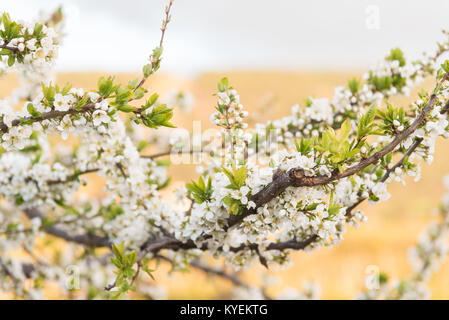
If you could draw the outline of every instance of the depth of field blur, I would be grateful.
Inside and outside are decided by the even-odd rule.
[[[405,187],[401,184],[393,183],[389,185],[390,200],[370,207],[365,203],[361,208],[365,210],[369,220],[357,229],[349,227],[342,243],[331,249],[325,248],[311,253],[299,252],[294,254],[293,259],[294,265],[286,270],[271,270],[270,274],[281,278],[279,284],[272,287],[271,293],[289,286],[301,289],[307,280],[313,281],[321,287],[323,299],[351,299],[364,285],[365,271],[367,266],[374,265],[394,278],[406,276],[412,271],[408,261],[407,251],[432,219],[440,198],[443,194],[442,177],[449,172],[449,141],[439,140],[434,163],[430,165],[422,164],[422,178],[418,183],[409,178]],[[347,80],[354,76],[361,77],[361,72],[354,71],[345,73],[319,72],[292,73],[278,72],[251,72],[207,73],[192,79],[184,79],[160,73],[149,79],[145,86],[151,92],[158,92],[162,97],[172,89],[179,89],[194,94],[196,103],[192,113],[188,115],[175,111],[174,122],[178,127],[191,128],[193,120],[202,120],[202,129],[210,128],[209,116],[213,111],[215,104],[216,83],[223,76],[227,76],[232,84],[238,91],[245,108],[250,112],[269,102],[274,108],[261,116],[260,120],[275,119],[289,114],[291,106],[296,103],[303,105],[303,100],[310,96],[332,98],[334,87],[346,84]],[[220,299],[229,297],[231,287],[226,281],[216,278],[209,278],[200,272],[192,270],[187,273],[176,272],[168,276],[169,266],[163,265],[155,274],[156,281],[167,286],[170,299]],[[432,299],[449,299],[449,263],[445,263],[439,271],[433,275],[430,286],[432,290]],[[56,82],[62,85],[69,82],[75,87],[82,87],[86,89],[95,89],[98,77],[106,74],[95,73],[59,74]],[[170,190],[164,191],[164,197],[173,198],[170,191],[196,175],[194,167],[185,165],[172,167],[169,171],[173,181]],[[0,80],[0,97],[6,96],[18,84],[14,76],[9,76]],[[263,267],[255,266],[241,274],[251,283],[259,284],[261,274],[266,272]],[[117,74],[117,79],[121,84],[140,75]],[[95,179],[91,179],[92,183],[87,189],[93,196],[101,194],[95,184]],[[399,103],[404,103],[417,97],[414,92],[410,98],[395,100]],[[427,81],[424,87],[428,88],[432,85],[432,81]],[[50,293],[51,298],[61,298]]]

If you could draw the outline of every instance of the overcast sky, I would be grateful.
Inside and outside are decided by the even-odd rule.
[[[167,32],[162,70],[187,75],[193,75],[204,71],[238,69],[326,69],[361,68],[373,64],[392,47],[401,46],[408,57],[415,58],[424,50],[433,49],[435,42],[441,39],[440,29],[449,27],[449,0],[393,0],[318,0],[312,1],[290,0],[175,0],[171,23]],[[58,69],[68,71],[123,71],[134,72],[139,71],[151,49],[158,43],[160,25],[166,0],[0,0],[0,10],[8,11],[16,18],[30,19],[40,10],[50,10],[63,3],[68,17],[66,29],[68,33],[58,61]]]

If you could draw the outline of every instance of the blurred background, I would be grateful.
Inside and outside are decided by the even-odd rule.
[[[449,1],[435,0],[431,4],[417,0],[397,1],[323,0],[319,1],[255,0],[237,1],[175,0],[172,19],[167,31],[161,72],[150,78],[145,87],[164,96],[173,89],[193,93],[196,103],[191,114],[175,113],[174,123],[180,127],[191,128],[193,120],[202,120],[203,129],[210,127],[209,116],[215,105],[216,82],[225,75],[240,93],[242,102],[248,111],[266,109],[259,121],[278,118],[289,114],[291,106],[310,96],[332,98],[335,86],[344,85],[350,77],[361,77],[364,71],[383,57],[393,47],[401,47],[409,59],[418,58],[423,51],[433,50],[441,35],[440,30],[448,26],[447,13]],[[423,163],[422,179],[416,183],[408,179],[406,187],[396,183],[389,185],[390,201],[373,206],[363,205],[369,220],[357,229],[349,228],[344,241],[334,248],[320,250],[310,254],[302,252],[294,254],[294,265],[286,270],[270,270],[269,274],[279,277],[282,281],[271,289],[276,291],[289,286],[301,288],[308,279],[320,285],[324,299],[340,298],[351,299],[363,287],[366,267],[373,264],[394,278],[406,277],[411,271],[406,252],[431,220],[443,192],[442,177],[449,172],[449,141],[438,142],[434,163],[430,166]],[[66,35],[57,65],[59,84],[70,82],[76,87],[95,88],[98,76],[114,74],[121,83],[139,76],[141,67],[160,36],[159,28],[166,0],[88,1],[19,0],[2,2],[1,9],[10,12],[13,17],[27,19],[35,17],[39,10],[50,11],[62,3],[67,16]],[[223,280],[208,278],[200,272],[176,273],[167,276],[168,266],[162,266],[155,276],[158,281],[167,285],[170,298],[228,298],[230,286]],[[433,299],[449,299],[449,262],[433,276],[430,285]],[[163,196],[172,198],[171,191],[196,174],[193,167],[177,166],[170,169],[173,183]],[[268,272],[257,265],[241,274],[252,283],[259,283],[261,275]],[[0,80],[0,96],[6,96],[17,84],[17,79],[12,75]],[[414,91],[409,98],[397,99],[398,104],[416,99]],[[90,192],[100,195],[98,189],[91,185]],[[433,81],[428,81],[424,86],[430,88]]]
[[[418,0],[338,0],[297,1],[291,0],[231,0],[221,1],[199,0],[176,0],[172,11],[174,19],[165,43],[163,71],[194,76],[206,71],[227,71],[231,69],[314,70],[344,69],[369,66],[393,47],[400,46],[410,57],[415,58],[426,48],[431,48],[438,39],[442,28],[448,27],[447,18],[449,2],[444,0],[434,0],[430,3]],[[1,0],[1,10],[10,12],[13,17],[24,19],[33,19],[39,10],[49,11],[62,4],[67,18],[66,27],[67,33],[58,63],[58,69],[62,71],[90,71],[94,70],[139,72],[147,56],[159,38],[159,29],[166,0],[63,0],[17,0],[11,1]]]

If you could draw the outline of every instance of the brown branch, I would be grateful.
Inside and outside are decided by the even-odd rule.
[[[275,198],[287,188],[291,186],[295,187],[323,185],[352,175],[375,163],[392,151],[403,141],[414,132],[423,121],[434,106],[436,98],[435,94],[432,94],[426,106],[419,115],[409,127],[394,138],[392,142],[379,151],[358,163],[357,165],[342,172],[334,171],[330,177],[324,176],[307,177],[302,169],[292,169],[285,173],[278,172],[271,183],[259,192],[251,197],[251,200],[255,202],[257,208]],[[171,236],[160,238],[152,238],[145,243],[139,256],[138,263],[140,264],[147,254],[152,253],[157,254],[161,249],[184,250],[198,248],[205,251],[209,248],[206,243],[199,247],[192,241],[182,242]],[[64,239],[70,241],[89,246],[104,247],[108,247],[110,242],[107,238],[89,234],[73,236],[66,231],[53,226],[45,227],[45,231],[50,234]],[[290,241],[269,244],[266,248],[268,250],[282,250],[289,249],[300,250],[305,248],[318,239],[318,235],[313,235],[303,241],[290,240]],[[393,170],[402,165],[406,156],[412,153],[420,144],[417,139],[410,149],[398,163],[386,172],[385,181]],[[228,228],[238,223],[244,218],[249,215],[257,212],[255,209],[251,209],[238,216],[233,216],[229,219]],[[250,244],[231,249],[232,252],[237,252],[243,250],[253,250],[258,251],[258,244]],[[43,215],[36,209],[27,209],[26,214],[31,218],[36,217],[43,218]]]
[[[315,241],[319,238],[318,235],[312,235],[303,241],[291,240],[283,242],[274,242],[269,244],[266,248],[266,250],[278,250],[280,251],[288,249],[298,250],[302,250]],[[243,245],[233,248],[228,249],[233,252],[238,252],[244,250],[249,249],[253,251],[258,251],[258,244],[251,244],[247,245]]]
[[[0,49],[4,49],[12,51],[15,53],[16,53],[20,50],[16,47],[9,46],[6,44],[2,44],[1,46],[0,44]]]
[[[26,278],[32,278],[36,270],[33,264],[29,263],[22,263],[21,267],[23,273]],[[9,276],[14,280],[16,280],[14,276],[10,271],[7,265],[3,262],[1,258],[0,259],[0,268],[1,266],[5,273],[5,274]]]
[[[12,120],[11,125],[12,127],[20,125],[23,123],[34,122],[39,122],[45,120],[49,120],[57,118],[61,118],[66,115],[73,114],[77,114],[84,113],[90,111],[94,111],[95,105],[91,103],[84,106],[79,110],[71,109],[64,111],[53,110],[42,114],[42,116],[38,117],[28,116],[21,119],[20,118]],[[8,126],[4,122],[0,122],[0,130],[5,133],[9,131]]]
[[[152,238],[146,242],[142,249],[141,255],[138,257],[140,262],[149,252],[156,253],[163,249],[170,249],[175,251],[179,250],[200,249],[204,251],[208,249],[206,243],[199,247],[192,241],[182,242],[172,237],[167,237],[156,239]],[[266,247],[266,250],[278,250],[280,251],[288,249],[297,250],[302,250],[314,242],[319,239],[318,235],[312,235],[302,241],[292,240],[277,243],[273,242]],[[387,171],[380,181],[384,182],[395,169],[403,165],[405,158],[411,155],[417,148],[422,141],[422,139],[417,139],[399,161],[391,168]],[[230,251],[235,252],[246,250],[258,251],[258,244],[250,244],[248,245],[244,245],[234,248],[230,248]],[[353,209],[367,199],[363,198],[352,206],[348,207],[346,215],[350,214]],[[277,188],[273,188],[274,191],[270,194],[274,195]],[[285,177],[285,175],[281,175],[278,177]],[[275,185],[279,186],[280,184]]]
[[[43,227],[43,230],[47,233],[53,236],[63,239],[67,241],[72,242],[89,247],[110,247],[110,242],[107,237],[95,235],[90,233],[74,235],[71,234],[67,231],[61,228],[57,227],[54,225]],[[46,217],[36,208],[30,208],[24,210],[26,215],[29,219],[38,218],[42,220]]]
[[[167,26],[171,19],[170,13],[174,0],[170,0],[169,4],[166,9],[165,12],[165,18],[163,22],[163,24],[161,28],[161,36],[159,44],[159,47],[163,47],[163,43]]]
[[[166,9],[165,12],[165,17],[162,24],[161,31],[161,37],[159,43],[159,47],[163,49],[163,44],[166,30],[167,26],[170,21],[170,11],[172,7],[174,0],[170,0],[169,4]],[[137,86],[134,90],[134,92],[138,90],[141,86],[142,87],[147,79],[147,77],[143,76],[141,80]],[[151,61],[152,65],[152,68],[154,68],[157,61]]]
[[[172,237],[166,237],[162,238],[150,238],[141,248],[142,252],[139,256],[139,260],[142,260],[149,252],[156,253],[163,249],[168,249],[176,251],[181,250],[199,249],[205,251],[209,249],[206,243],[198,247],[192,240],[190,240],[183,242]],[[313,235],[303,241],[291,240],[283,242],[274,242],[269,244],[266,248],[266,250],[284,250],[288,249],[299,250],[305,249],[310,244],[318,239],[318,235]],[[237,252],[247,250],[258,251],[258,244],[244,244],[238,247],[228,249],[232,252]],[[223,250],[223,248],[218,248],[218,250]]]
[[[82,106],[79,110],[72,108],[66,111],[62,111],[54,110],[44,113],[40,117],[26,116],[28,117],[14,119],[11,123],[11,127],[18,126],[24,123],[35,122],[40,122],[44,120],[49,120],[58,118],[62,118],[66,115],[76,114],[80,114],[88,112],[91,112],[95,110],[95,104],[92,103]],[[7,125],[2,121],[0,123],[0,130],[7,134],[9,129]],[[142,114],[143,110],[142,108],[138,108],[132,112],[139,117]],[[128,102],[132,101],[134,99],[130,99]]]
[[[252,209],[246,209],[242,214],[231,216],[228,221],[228,228],[232,227],[249,215],[257,213],[257,208],[267,203],[282,193],[286,189],[291,186],[296,187],[310,187],[327,184],[334,181],[353,175],[357,173],[370,165],[375,163],[392,151],[403,141],[412,134],[425,119],[428,114],[434,107],[436,99],[436,95],[432,94],[426,106],[415,120],[407,129],[395,136],[392,142],[379,151],[367,158],[361,161],[356,165],[347,169],[344,172],[334,171],[330,177],[326,176],[321,176],[307,177],[303,169],[297,168],[292,169],[285,173],[279,173],[273,181],[266,186],[259,192],[252,196],[250,200],[256,204],[256,208]]]
[[[192,149],[187,152],[185,152],[182,150],[169,150],[160,152],[150,155],[142,155],[141,158],[148,159],[155,159],[166,156],[175,155],[181,155],[188,154],[190,155],[200,153],[207,153],[212,151],[210,150],[200,150]]]
[[[164,237],[162,238],[152,238],[147,241],[142,247],[142,250],[138,258],[138,263],[139,261],[141,262],[145,257],[147,255],[151,252],[156,253],[162,249],[171,247],[175,244],[183,243],[178,240],[174,238],[168,237]]]
[[[393,167],[389,168],[383,176],[379,181],[383,183],[384,182],[388,179],[390,175],[394,172],[396,168],[403,166],[405,159],[409,157],[418,147],[421,143],[423,139],[418,137],[412,145],[403,156]],[[346,209],[346,216],[349,216],[356,207],[357,207],[367,199],[368,198],[360,198],[358,201]],[[370,189],[369,193],[372,194],[372,192]]]
[[[393,167],[389,168],[381,179],[380,182],[384,182],[388,179],[392,172],[396,171],[395,170],[403,165],[405,160],[416,150],[423,140],[422,138],[419,138],[415,140],[415,141],[412,145],[403,156]]]
[[[48,186],[49,185],[52,185],[70,182],[76,180],[81,175],[97,172],[100,170],[96,168],[94,169],[88,169],[84,171],[77,174],[71,175],[66,178],[67,179],[61,180],[51,180],[47,181]]]
[[[319,237],[316,235],[312,235],[307,239],[303,241],[299,242],[295,240],[288,241],[279,243],[273,243],[268,246],[266,250],[283,250],[287,249],[302,250],[312,243],[316,241]],[[394,166],[387,170],[387,171],[381,179],[380,182],[384,182],[387,180],[391,173],[395,171],[395,169],[401,167],[404,163],[405,159],[409,157],[418,147],[421,143],[423,139],[419,137],[412,145],[398,162]],[[348,207],[346,211],[346,215],[348,215],[359,205],[367,198],[362,198],[357,202],[350,207]],[[248,246],[242,246],[237,248],[233,248],[230,250],[236,252],[249,247],[251,249],[256,249],[258,245],[252,245]]]
[[[291,174],[293,177],[292,185],[296,187],[307,186],[311,187],[314,186],[322,185],[353,175],[379,160],[391,152],[403,141],[414,132],[425,119],[427,115],[433,108],[435,104],[436,95],[432,94],[427,104],[427,105],[415,120],[407,129],[397,135],[392,142],[382,149],[369,157],[363,160],[358,164],[342,172],[334,172],[330,177],[326,176],[306,177],[302,169],[295,169],[291,170]]]
[[[258,207],[269,201],[277,196],[289,186],[309,186],[320,185],[346,177],[356,173],[377,161],[390,152],[413,132],[422,122],[433,107],[435,102],[435,95],[432,95],[427,105],[411,126],[401,133],[397,135],[391,143],[365,160],[341,173],[337,172],[333,173],[331,177],[306,177],[301,169],[293,169],[286,173],[278,173],[273,181],[257,194],[252,197],[252,201],[254,201]],[[141,263],[145,256],[150,253],[156,253],[163,249],[180,250],[194,249],[199,247],[192,241],[182,242],[170,236],[171,237],[155,238],[149,239],[142,248],[138,261]],[[87,235],[71,236],[65,231],[53,226],[45,228],[48,233],[67,240],[90,246],[109,246],[109,239],[92,235]],[[278,243],[272,243],[267,246],[266,250],[281,250],[290,249],[299,250],[303,249],[318,239],[318,235],[313,235],[303,241],[292,240]],[[229,219],[229,226],[234,225],[242,220],[246,216],[257,211],[253,209],[247,211],[242,214]],[[258,251],[258,246],[254,244],[231,248],[231,252],[236,252],[249,249]],[[410,154],[418,147],[419,143],[415,142],[412,147],[396,165],[389,170],[392,170],[401,165],[405,159],[406,155]],[[25,212],[31,218],[35,216],[42,218],[42,215],[36,209],[30,209]],[[204,250],[208,249],[207,244],[203,244],[199,249]],[[388,174],[393,171],[387,171]]]

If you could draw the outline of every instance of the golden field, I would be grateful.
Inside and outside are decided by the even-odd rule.
[[[412,271],[408,263],[407,251],[434,216],[433,213],[443,193],[442,176],[449,172],[449,164],[445,161],[449,153],[449,141],[440,140],[438,144],[433,165],[422,164],[422,179],[416,183],[409,179],[406,188],[400,184],[391,183],[389,190],[392,196],[389,201],[372,206],[363,205],[369,220],[357,229],[349,228],[344,240],[340,245],[330,249],[326,248],[311,253],[299,252],[294,254],[294,265],[286,270],[273,270],[269,273],[280,277],[282,281],[272,288],[272,293],[287,286],[301,288],[308,279],[317,283],[322,288],[322,299],[351,299],[363,286],[366,266],[374,264],[394,278],[405,277]],[[242,102],[249,111],[257,109],[269,99],[275,106],[260,119],[278,118],[289,113],[292,104],[301,103],[308,96],[332,98],[334,87],[345,84],[350,77],[362,75],[359,71],[349,72],[294,72],[229,72],[225,74],[210,73],[201,75],[194,79],[187,79],[164,74],[160,74],[150,78],[146,86],[151,92],[158,92],[162,96],[173,88],[191,92],[195,95],[196,105],[191,115],[186,115],[175,112],[174,122],[177,126],[191,128],[192,120],[202,120],[203,129],[210,127],[209,116],[213,111],[215,103],[216,82],[225,75],[239,92]],[[200,272],[192,271],[183,274],[178,272],[167,277],[168,266],[162,266],[155,274],[156,279],[169,287],[169,298],[175,299],[186,298],[196,299],[223,298],[229,297],[230,286],[224,279],[208,278]],[[449,263],[446,263],[433,277],[430,284],[433,299],[449,299]],[[100,73],[87,74],[59,74],[58,83],[63,84],[70,81],[75,87],[94,89]],[[172,189],[196,174],[192,166],[178,166],[169,170],[173,180]],[[256,266],[241,274],[252,283],[259,283],[261,273],[266,272],[263,267]],[[8,77],[0,80],[0,97],[8,94],[17,83],[15,77]],[[139,75],[117,74],[117,81],[122,82],[130,80]],[[93,186],[88,189],[97,196],[99,190]],[[163,196],[170,197],[168,190]],[[404,98],[397,103],[404,103]]]

